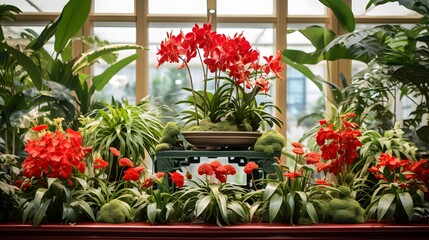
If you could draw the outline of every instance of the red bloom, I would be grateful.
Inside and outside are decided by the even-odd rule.
[[[324,180],[320,179],[316,179],[315,182],[317,185],[322,185],[329,186],[333,185],[331,183],[327,182]]]
[[[220,166],[215,169],[215,173],[216,175],[219,174],[227,174],[227,169],[225,167],[221,166]]]
[[[328,120],[326,119],[321,119],[320,121],[319,119],[319,124],[322,125],[326,125],[328,122]]]
[[[144,180],[141,186],[142,189],[146,189],[150,187],[154,184],[154,179],[152,178],[148,178]]]
[[[298,142],[292,142],[291,145],[295,148],[303,148],[302,144]]]
[[[109,149],[113,154],[115,157],[119,157],[120,155],[120,154],[119,150],[114,147],[110,147]]]
[[[124,167],[124,166],[132,168],[133,166],[134,168],[134,165],[132,161],[130,159],[126,158],[121,158],[118,163],[119,163],[119,165]]]
[[[217,172],[215,176],[217,180],[218,179],[221,183],[226,183],[227,177],[227,175],[225,174],[219,174]]]
[[[98,158],[94,160],[94,169],[98,169],[101,168],[105,169],[108,165],[108,162],[107,162],[100,158]]]
[[[268,57],[264,57],[264,58],[267,62],[267,64],[262,67],[264,70],[266,74],[268,74],[270,70],[279,78],[283,80],[285,79],[280,75],[280,72],[284,69],[285,65],[281,63],[281,53],[280,49],[277,53],[275,58],[272,56]]]
[[[225,164],[224,167],[227,171],[227,173],[225,174],[230,175],[234,175],[236,174],[236,170],[234,166],[233,168],[233,166],[229,164]]]
[[[30,184],[30,180],[16,180],[14,183],[14,185],[24,191],[29,187],[31,186]]]
[[[32,128],[30,129],[37,132],[40,132],[48,128],[48,125],[44,124],[36,126]]]
[[[84,162],[79,162],[79,165],[78,163],[77,168],[80,173],[84,173],[86,168],[86,166]]]
[[[183,177],[180,173],[176,172],[170,173],[169,171],[169,175],[170,175],[173,182],[178,188],[182,187],[184,184],[184,175]]]
[[[144,169],[143,167],[137,167],[133,168],[129,168],[124,172],[124,176],[123,179],[127,181],[138,181],[141,173]]]
[[[205,174],[209,176],[213,175],[214,173],[214,171],[211,165],[207,163],[204,163],[200,165],[198,169],[198,173],[199,175],[203,175]]]
[[[300,171],[296,171],[292,172],[284,173],[283,175],[291,179],[292,180],[296,178],[297,177],[298,177],[302,176],[302,172]]]
[[[260,88],[262,92],[267,93],[268,93],[270,88],[269,83],[268,81],[263,78],[259,78],[257,79],[255,84]]]
[[[223,165],[217,160],[215,160],[209,163],[213,170],[215,171],[216,169],[217,168]]]
[[[291,151],[294,152],[295,154],[302,155],[304,154],[304,150],[301,148],[295,148]]]
[[[374,166],[371,167],[367,169],[371,172],[374,173],[375,173],[379,172],[379,168],[378,168]]]
[[[304,156],[306,160],[306,163],[309,164],[314,164],[320,161],[321,159],[321,155],[317,152],[310,152],[304,155]]]
[[[157,172],[156,175],[157,178],[160,179],[164,177],[165,173],[166,172]]]
[[[54,132],[47,131],[35,139],[28,140],[25,149],[28,153],[27,157],[23,162],[22,166],[23,170],[23,175],[29,178],[33,177],[38,178],[43,177],[68,179],[72,174],[74,169],[76,169],[83,173],[86,167],[82,160],[84,160],[88,151],[82,145],[82,139],[81,134],[70,129],[66,129],[66,134],[58,130]]]
[[[244,172],[247,174],[251,174],[255,168],[256,169],[260,167],[254,162],[249,162],[245,165],[244,170]]]
[[[187,179],[189,180],[192,179],[192,174],[190,172],[186,172],[186,174],[185,174]]]

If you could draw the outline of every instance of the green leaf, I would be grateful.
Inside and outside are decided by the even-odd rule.
[[[53,182],[54,183],[58,178],[48,178],[47,183],[48,181],[48,190],[51,186]]]
[[[86,213],[95,223],[96,219],[93,212],[90,207],[88,203],[82,200],[80,200],[79,199],[78,204]]]
[[[384,194],[380,199],[378,203],[377,212],[377,220],[380,221],[384,217],[390,206],[395,198],[395,195],[390,193],[388,194]]]
[[[36,208],[39,207],[42,201],[43,197],[48,190],[49,189],[43,188],[38,188],[36,191],[34,201]]]
[[[157,211],[157,204],[155,203],[149,203],[147,209],[147,213],[148,219],[151,224],[154,224],[156,219]]]
[[[60,16],[60,21],[58,25],[57,30],[55,33],[55,41],[54,48],[56,52],[60,53],[68,43],[71,38],[75,36],[83,25],[87,18],[89,14],[91,6],[91,0],[70,0],[65,6]]]
[[[205,210],[210,203],[211,201],[211,196],[207,195],[209,196],[206,196],[200,200],[198,202],[195,207],[196,213],[195,219],[196,218],[198,218]]]
[[[75,61],[72,69],[73,73],[76,73],[85,68],[90,66],[95,63],[99,59],[106,54],[123,50],[141,49],[145,49],[145,48],[139,45],[133,44],[109,44],[111,45],[104,46],[96,50],[92,50],[88,52],[83,53],[82,55],[75,59]]]
[[[320,2],[332,10],[339,22],[345,30],[349,32],[353,32],[355,29],[355,20],[354,15],[349,6],[342,0],[319,0],[319,3]]]
[[[318,218],[316,210],[314,206],[310,201],[306,206],[306,210],[308,214],[308,215],[313,222],[314,223],[318,223]]]
[[[230,224],[229,221],[227,207],[227,203],[228,199],[227,198],[224,194],[220,193],[218,201],[220,211],[223,218],[226,223],[226,224]]]
[[[5,48],[7,49],[8,53],[10,53],[16,60],[25,70],[31,79],[35,87],[39,90],[41,89],[42,85],[42,79],[41,74],[38,67],[35,64],[28,56],[14,48],[10,47],[3,43],[0,43],[0,47]]]
[[[409,192],[400,192],[398,195],[402,205],[404,209],[407,214],[409,220],[411,220],[413,216],[414,212],[414,207],[413,200]]]
[[[246,219],[247,217],[247,215],[244,209],[243,210],[243,206],[238,202],[236,201],[232,201],[228,203],[228,208],[230,209],[239,215],[242,219]]]
[[[134,54],[117,62],[108,68],[101,74],[94,77],[93,77],[92,81],[95,86],[96,91],[101,91],[104,87],[115,74],[116,74],[123,68],[138,58],[138,54]]]
[[[62,15],[60,15],[56,20],[54,23],[51,23],[47,25],[37,38],[34,39],[28,44],[26,48],[29,48],[34,50],[37,51],[43,47],[52,37],[55,33],[57,29],[59,23],[61,19]]]
[[[277,215],[283,202],[283,196],[280,196],[282,195],[275,193],[277,194],[272,195],[270,200],[269,209],[269,220],[271,224]]]
[[[84,179],[78,177],[74,177],[74,179],[76,179],[85,191],[86,188],[87,190],[88,184]]]
[[[50,199],[46,199],[48,200],[43,201],[40,207],[37,207],[36,210],[34,217],[33,224],[34,226],[38,226],[42,220],[45,216],[47,210],[52,200]]]
[[[269,199],[277,189],[279,185],[279,183],[275,182],[271,182],[267,183],[267,184],[265,188],[264,193],[262,200],[265,201]]]

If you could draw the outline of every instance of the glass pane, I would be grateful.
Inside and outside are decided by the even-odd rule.
[[[121,0],[119,5],[119,0],[95,0],[94,3],[94,12],[97,13],[134,13],[134,0]]]
[[[368,2],[362,3],[362,1],[353,0],[352,3],[352,10],[355,15],[376,16],[398,16],[417,15],[415,12],[408,9],[400,5],[396,2],[392,2],[388,3],[378,6],[372,8],[367,11],[365,8],[367,3]]]
[[[34,25],[29,23],[24,23],[25,26],[19,25],[2,25],[3,32],[6,39],[9,38],[17,39],[18,38],[22,38],[22,34],[30,35],[32,39],[33,38],[34,38],[33,34],[30,33],[33,31],[38,35],[42,32],[45,27],[46,26],[42,24],[38,25]],[[44,45],[44,49],[49,53],[52,54],[54,51],[54,46],[55,36],[54,36]],[[28,44],[25,42],[24,40],[24,44]]]
[[[106,100],[108,103],[113,98],[118,101],[126,98],[130,104],[134,104],[136,101],[135,95],[136,89],[136,66],[134,61],[118,72],[100,92],[96,92],[96,98],[99,100]],[[125,44],[130,43],[135,44],[136,34],[136,29],[134,24],[127,24],[127,26],[122,26],[106,23],[94,23],[93,35],[97,37],[101,40],[107,40],[111,44]],[[100,63],[94,65],[93,72],[95,76],[104,72],[109,66],[106,62],[100,60]],[[136,53],[136,50],[126,50],[124,51],[119,51],[117,61]]]
[[[0,0],[0,4],[7,4],[12,5],[18,7],[21,11],[26,12],[61,12],[63,8],[69,0],[33,0],[29,1],[25,0]]]
[[[217,11],[219,15],[274,15],[274,0],[269,1],[265,0],[233,0],[235,1],[227,0],[217,0]]]
[[[287,70],[287,133],[288,139],[295,141],[299,140],[307,130],[315,126],[318,119],[310,118],[299,125],[298,122],[301,118],[312,113],[323,111],[324,107],[324,101],[322,92],[318,88],[311,80],[307,78],[301,73],[288,65]],[[313,52],[315,49],[308,40],[299,33],[295,32],[287,35],[287,48],[289,49],[300,50],[306,52]],[[326,73],[327,71],[326,62],[323,61],[315,65],[307,65],[315,75],[319,75],[326,79]],[[300,29],[311,25],[297,25],[295,24],[288,27],[295,29]]]
[[[288,14],[291,15],[326,15],[327,13],[326,7],[321,3],[317,0],[298,0],[300,1],[294,0],[289,0],[288,3]]]
[[[179,1],[175,0],[149,0],[149,10],[148,8],[149,14],[206,14],[207,10],[207,0],[183,0]]]

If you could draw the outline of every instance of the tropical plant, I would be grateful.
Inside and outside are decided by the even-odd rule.
[[[314,64],[323,60],[352,59],[372,64],[371,68],[379,68],[382,72],[369,69],[366,73],[365,79],[383,81],[376,87],[367,91],[377,98],[373,100],[391,98],[407,98],[416,105],[415,109],[404,122],[404,127],[412,133],[413,140],[423,146],[427,146],[428,126],[422,117],[427,113],[429,97],[426,77],[428,73],[427,47],[428,43],[427,36],[429,9],[425,0],[394,0],[378,1],[370,0],[367,9],[375,5],[380,5],[390,2],[395,2],[422,15],[422,21],[410,29],[400,25],[394,25],[388,24],[376,26],[372,28],[346,33],[342,35],[337,35],[328,29],[314,26],[305,29],[299,30],[303,35],[307,37],[316,48],[315,52],[309,53],[288,49],[283,52],[284,59],[290,65],[296,68],[313,81],[322,89],[322,84],[317,80],[321,79],[312,73],[304,64]],[[372,113],[377,113],[387,112],[388,107],[383,100],[382,104],[369,105]],[[378,113],[376,117],[391,117],[390,124],[383,126],[383,130],[390,129],[396,120],[394,114],[382,115]],[[344,11],[352,17],[352,12],[346,7]],[[369,111],[364,111],[364,118]],[[340,103],[347,107],[347,103]],[[385,109],[380,111],[380,107]]]
[[[370,204],[366,208],[367,217],[370,219],[375,217],[379,221],[384,219],[388,222],[396,221],[397,222],[412,221],[417,213],[426,216],[428,211],[428,206],[424,204],[425,200],[423,189],[427,192],[428,191],[425,185],[429,171],[425,164],[427,164],[427,160],[413,161],[408,159],[402,160],[388,154],[382,153],[378,159],[377,164],[370,167],[369,169],[379,181],[375,185]]]
[[[183,213],[190,221],[202,221],[208,223],[215,223],[220,226],[235,224],[241,222],[250,222],[251,220],[249,213],[248,205],[242,200],[247,190],[239,186],[235,186],[227,182],[227,175],[233,175],[237,172],[234,167],[228,164],[223,165],[216,159],[211,162],[201,164],[198,169],[198,174],[206,177],[203,179],[192,180],[192,176],[188,175],[188,180],[192,185],[182,187],[172,194],[182,208]]]
[[[145,179],[141,185],[142,190],[149,196],[146,201],[141,200],[134,205],[135,211],[136,212],[135,219],[138,220],[148,221],[152,224],[158,223],[181,222],[189,219],[189,217],[184,213],[183,208],[180,202],[176,201],[176,197],[171,193],[176,189],[170,184],[174,183],[177,188],[183,187],[184,183],[184,178],[181,174],[176,172],[172,173],[157,172],[157,173],[150,177]]]
[[[31,218],[33,225],[37,226],[45,219],[70,223],[75,223],[82,212],[95,221],[95,218],[87,202],[80,198],[78,194],[78,190],[87,188],[87,182],[79,175],[84,173],[86,166],[84,162],[87,154],[91,149],[82,146],[82,137],[80,133],[68,128],[65,132],[62,128],[62,120],[57,118],[54,122],[55,132],[48,130],[49,125],[41,125],[33,127],[31,130],[35,132],[27,142],[25,149],[28,155],[22,164],[23,183],[19,194],[24,199],[22,207],[22,217],[24,222]]]
[[[17,186],[19,182],[15,182],[17,177],[19,174],[19,170],[16,158],[18,157],[10,154],[4,154],[0,153],[0,222],[6,221],[17,220],[19,205],[19,199],[17,193],[15,192],[19,190]]]
[[[59,117],[66,119],[63,124],[74,129],[79,127],[78,117],[91,111],[95,107],[94,92],[102,89],[106,84],[118,71],[137,58],[136,53],[117,62],[117,51],[132,49],[144,49],[140,46],[131,44],[119,44],[111,45],[97,40],[99,48],[88,51],[72,58],[71,49],[72,40],[82,26],[88,16],[91,4],[91,0],[80,1],[70,0],[56,20],[47,25],[40,35],[30,29],[22,34],[22,39],[5,38],[1,29],[0,53],[2,57],[0,63],[1,86],[0,117],[1,133],[4,138],[4,146],[0,146],[6,151],[15,155],[20,148],[18,133],[24,133],[28,126],[22,126],[23,119],[32,110],[46,113],[51,119]],[[98,76],[89,76],[81,71],[91,66],[101,59],[112,65]],[[14,19],[14,14],[20,13],[19,9],[10,5],[1,5],[0,9],[2,20]],[[55,35],[54,53],[50,54],[42,47]],[[82,37],[84,42],[89,42],[88,38]]]
[[[192,94],[189,98],[181,103],[189,104],[193,109],[183,111],[182,120],[187,124],[192,123],[201,128],[200,121],[205,120],[215,124],[221,121],[228,121],[239,130],[250,131],[257,131],[260,127],[263,131],[266,126],[282,125],[280,120],[267,111],[271,108],[280,110],[270,102],[258,103],[255,98],[260,93],[268,94],[270,87],[270,80],[276,77],[283,79],[279,74],[284,67],[280,62],[280,51],[276,56],[264,57],[266,64],[259,64],[259,52],[252,48],[250,44],[242,34],[237,34],[233,37],[211,31],[211,23],[209,22],[200,27],[196,23],[191,32],[185,34],[181,31],[178,35],[168,34],[166,39],[161,42],[158,53],[159,57],[157,67],[167,62],[182,62],[180,69],[185,68],[189,74],[190,88],[185,89]],[[188,64],[197,54],[201,64],[203,75],[203,90],[197,90]],[[208,91],[209,80],[214,82],[214,93]],[[271,78],[270,73],[276,74]]]
[[[126,100],[123,104],[119,103],[115,105],[106,104],[106,110],[98,110],[93,118],[88,117],[81,119],[85,142],[89,145],[93,146],[94,153],[98,154],[109,163],[108,170],[110,181],[115,181],[121,178],[119,166],[117,163],[121,156],[127,156],[136,165],[144,164],[145,155],[146,151],[152,157],[155,153],[155,148],[158,143],[164,128],[164,125],[160,119],[156,109],[150,109],[148,99],[144,99],[135,106],[129,105]],[[122,154],[116,156],[110,150],[111,147],[116,148]]]
[[[246,195],[246,199],[252,199],[253,204],[251,208],[261,221],[276,222],[287,222],[291,224],[301,224],[318,223],[320,217],[324,217],[319,212],[324,203],[323,199],[324,191],[332,184],[322,179],[313,179],[313,174],[318,171],[317,165],[320,161],[321,157],[319,153],[315,152],[305,153],[304,147],[298,142],[293,142],[292,154],[286,154],[292,157],[283,162],[279,162],[273,164],[274,173],[267,175],[265,179],[260,180],[256,185],[265,186],[260,189],[255,188],[255,190]],[[253,174],[252,168],[245,169],[246,174]]]

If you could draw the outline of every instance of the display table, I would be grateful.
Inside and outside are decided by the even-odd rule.
[[[267,224],[263,223],[245,224],[223,227],[219,227],[215,225],[191,224],[180,224],[152,225],[144,223],[111,224],[93,223],[82,223],[74,225],[63,225],[53,224],[41,225],[36,228],[30,225],[6,223],[0,224],[0,239],[9,240],[50,240],[54,239],[58,240],[67,239],[119,239],[123,240],[140,239],[172,239],[176,240],[187,239],[220,239],[224,240],[231,239],[345,239],[410,239],[414,240],[421,239],[428,239],[429,233],[429,224],[387,224],[379,223],[357,224],[323,224],[292,226],[285,224]]]
[[[160,151],[156,153],[154,162],[155,166],[155,172],[169,172],[178,170],[185,166],[189,166],[192,164],[199,164],[202,158],[207,158],[211,161],[217,159],[224,158],[231,164],[236,164],[239,166],[245,166],[250,161],[252,161],[259,165],[259,171],[254,172],[254,179],[263,178],[265,174],[273,172],[273,163],[276,163],[275,157],[280,157],[280,151],[273,154],[268,154],[259,151],[243,150],[239,151],[223,150],[215,150],[211,151],[205,150],[167,150],[165,151]],[[250,178],[247,175],[247,185],[249,185]]]

